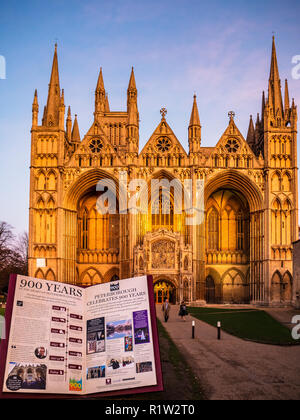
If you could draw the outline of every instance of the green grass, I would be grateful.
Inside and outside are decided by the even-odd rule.
[[[240,338],[262,343],[278,345],[296,345],[300,343],[293,340],[290,330],[272,317],[264,311],[260,310],[251,310],[215,308],[201,308],[189,307],[189,313],[196,318],[216,327],[218,321],[221,321],[222,329],[228,333]]]
[[[0,315],[3,316],[4,316],[5,312],[5,309],[1,308],[0,309]]]

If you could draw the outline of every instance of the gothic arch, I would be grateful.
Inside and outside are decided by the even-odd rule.
[[[50,170],[47,174],[46,185],[47,183],[47,190],[54,191],[56,191],[57,179],[55,172],[52,170]]]
[[[176,290],[179,286],[177,279],[174,278],[168,275],[165,275],[163,274],[161,275],[154,276],[153,282],[154,286],[156,282],[157,283],[161,281],[166,281],[172,285]]]
[[[50,196],[47,202],[47,206],[46,204],[47,209],[54,209],[55,207],[55,201],[52,196]]]
[[[271,185],[273,193],[274,192],[280,192],[281,190],[281,175],[279,171],[275,171],[272,176],[271,181]]]
[[[207,236],[207,250],[213,250],[215,251],[219,249],[219,242],[220,228],[219,224],[220,220],[219,212],[216,207],[214,203],[208,210],[207,213],[206,222],[207,228],[206,226]]]
[[[292,300],[293,280],[293,278],[290,272],[287,270],[282,277],[282,284],[283,282],[281,293],[281,298],[283,302],[291,302]]]
[[[251,212],[262,210],[263,206],[263,198],[261,193],[258,188],[252,180],[244,175],[232,169],[219,172],[207,181],[205,188],[204,194],[205,202],[205,208],[207,208],[207,202],[209,198],[213,193],[219,189],[233,189],[239,192],[244,196],[248,203],[250,208]]]
[[[285,211],[290,211],[292,208],[292,204],[289,198],[286,198],[283,202],[282,209]]]
[[[279,197],[275,197],[272,202],[272,208],[275,210],[281,210],[282,206],[282,205],[281,201]]]
[[[45,277],[43,271],[39,268],[36,272],[34,276],[36,278],[41,279],[45,279]]]
[[[56,277],[52,269],[51,268],[49,269],[48,270],[46,274],[46,277],[45,277],[47,280],[54,281],[56,280]]]
[[[236,268],[230,268],[223,274],[222,278],[222,282],[223,302],[230,303],[249,303],[250,299],[250,295],[249,284],[247,284],[247,280],[243,272]]]
[[[87,192],[93,190],[96,194],[96,187],[99,181],[106,179],[108,180],[108,188],[112,187],[116,192],[118,198],[119,192],[119,180],[115,177],[103,170],[94,168],[85,172],[74,181],[68,189],[64,199],[64,208],[77,211],[77,205],[80,198],[84,196]]]
[[[37,202],[36,206],[38,210],[42,210],[45,209],[45,203],[43,198],[41,197],[40,197]]]
[[[96,284],[103,283],[103,277],[102,277],[100,272],[93,267],[89,267],[91,268],[88,268],[81,274],[80,279],[80,284],[83,286],[87,286]]]
[[[37,175],[36,178],[36,190],[43,191],[46,189],[46,176],[45,171],[41,170],[40,170]]]
[[[281,188],[283,192],[290,192],[291,190],[291,186],[292,178],[289,172],[290,171],[285,171],[282,176],[282,185],[281,183],[282,188]]]
[[[273,275],[272,277],[271,284],[271,301],[280,302],[281,300],[281,292],[282,276],[279,270],[276,270]]]
[[[109,269],[105,274],[103,278],[103,283],[107,283],[111,281],[114,276],[117,276],[119,279],[119,268],[115,267]]]

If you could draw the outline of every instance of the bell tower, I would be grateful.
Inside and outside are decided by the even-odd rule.
[[[268,298],[273,301],[280,301],[283,290],[278,293],[277,276],[274,281],[274,273],[279,266],[283,275],[287,272],[292,273],[292,261],[293,247],[292,243],[298,239],[298,197],[297,142],[297,109],[293,99],[290,105],[288,83],[285,79],[283,99],[281,82],[279,74],[274,35],[273,37],[270,73],[268,87],[268,96],[262,110],[261,127],[263,134],[262,152],[265,160],[264,168],[266,180],[265,203],[266,209],[265,254],[265,260],[271,262],[266,264],[266,288]],[[282,289],[286,287],[282,283]]]

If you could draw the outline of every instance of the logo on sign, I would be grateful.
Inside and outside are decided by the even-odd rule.
[[[110,291],[113,292],[111,291],[116,291],[120,289],[119,282],[118,283],[114,283],[110,284]]]

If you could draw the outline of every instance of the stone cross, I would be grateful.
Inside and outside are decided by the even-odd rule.
[[[162,116],[162,118],[166,118],[165,117],[167,113],[167,109],[166,108],[162,108],[160,111],[160,112]]]
[[[231,118],[229,119],[234,119],[235,115],[234,111],[230,111],[228,114],[228,116]]]

